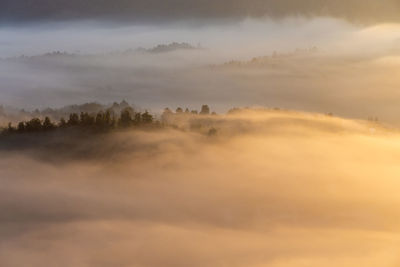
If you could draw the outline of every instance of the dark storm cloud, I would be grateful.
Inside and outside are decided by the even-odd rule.
[[[293,15],[316,16],[329,16],[345,18],[357,22],[372,22],[395,21],[399,20],[400,0],[342,0],[336,1],[314,0],[250,0],[246,1],[240,0],[204,0],[196,1],[174,0],[149,0],[145,1],[133,0],[88,0],[84,1],[78,0],[42,0],[38,1],[30,0],[3,0],[0,4],[0,17],[3,22],[12,22],[53,21],[79,19],[90,19],[126,21],[149,21],[154,22],[193,19],[222,19],[250,17],[270,16],[279,18]]]

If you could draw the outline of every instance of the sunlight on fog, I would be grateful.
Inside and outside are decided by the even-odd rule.
[[[154,132],[131,131],[115,133],[98,141],[99,153],[105,153],[100,147],[110,147],[107,158],[80,160],[61,158],[53,163],[46,163],[48,157],[55,159],[66,147],[56,152],[44,152],[39,156],[41,147],[22,154],[3,151],[0,163],[2,219],[3,223],[0,233],[0,266],[48,265],[69,266],[233,266],[398,266],[400,259],[397,252],[400,243],[398,177],[400,168],[397,160],[400,156],[400,134],[372,122],[348,120],[320,114],[310,114],[297,112],[250,110],[230,115],[197,118],[190,115],[184,115],[171,118],[182,130],[167,129]],[[217,135],[210,137],[187,129],[198,123],[208,127],[216,127]],[[84,145],[76,153],[85,153]]]
[[[0,267],[336,267],[400,267],[400,15],[400,0],[204,0],[200,1],[162,0],[0,0]]]

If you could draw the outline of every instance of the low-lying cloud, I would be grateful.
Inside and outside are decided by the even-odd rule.
[[[0,61],[1,97],[2,105],[30,109],[51,107],[56,108],[71,104],[97,101],[101,103],[110,103],[124,99],[143,108],[148,108],[154,113],[158,113],[165,107],[176,107],[180,105],[194,109],[206,103],[212,106],[215,112],[223,112],[234,106],[264,106],[338,114],[342,116],[365,119],[372,117],[394,124],[400,124],[398,89],[400,82],[398,77],[399,53],[389,47],[368,54],[339,52],[335,53],[323,48],[277,53],[245,60],[227,61],[214,59],[217,50],[203,49],[182,50],[162,53],[119,52],[114,54],[80,55],[54,55],[30,58],[11,59]],[[3,125],[8,121],[2,118]]]
[[[89,156],[79,160],[60,156],[67,147],[55,151],[39,145],[22,150],[2,150],[0,158],[1,202],[0,229],[0,265],[13,267],[53,265],[64,266],[272,266],[397,266],[400,260],[397,251],[400,242],[397,205],[400,200],[397,191],[399,137],[397,132],[369,122],[348,120],[323,115],[281,111],[249,111],[230,115],[205,117],[183,116],[173,117],[171,122],[182,130],[168,129],[156,131],[133,131],[119,132],[94,139],[98,146],[85,147],[85,139],[75,141],[82,144],[80,154],[86,149],[108,153],[106,157]],[[210,127],[217,129],[217,134],[212,136],[206,134]],[[44,154],[61,160],[49,162]],[[73,150],[80,147],[69,146]]]
[[[193,110],[206,102],[218,112],[223,112],[234,106],[265,106],[304,110],[325,113],[329,112],[343,116],[360,118],[377,117],[384,122],[399,123],[398,91],[399,83],[397,70],[399,62],[399,24],[381,24],[369,27],[351,25],[343,21],[326,18],[307,19],[303,18],[289,18],[279,22],[268,20],[247,20],[241,23],[194,28],[174,26],[156,27],[121,27],[109,28],[91,24],[69,24],[64,27],[0,28],[0,52],[6,59],[0,60],[0,105],[29,109],[53,107],[57,108],[74,103],[82,103],[95,101],[106,104],[124,99],[143,108],[149,108],[155,114],[167,106],[185,105]],[[45,56],[8,58],[12,55],[26,54],[31,55],[45,54],[50,51],[67,51],[67,54],[55,53]],[[142,53],[137,47],[144,47],[147,52],[161,47],[164,53]],[[175,41],[179,44],[185,43],[197,49],[185,49],[172,45]],[[238,64],[223,64],[233,60]]]

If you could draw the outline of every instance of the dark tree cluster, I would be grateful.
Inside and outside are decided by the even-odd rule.
[[[9,123],[7,128],[2,132],[4,133],[12,133],[16,132],[20,133],[27,132],[32,132],[49,131],[55,129],[57,126],[52,122],[51,121],[49,117],[45,117],[43,121],[38,118],[32,118],[31,120],[24,122],[18,122],[17,127],[13,127],[11,123]]]
[[[200,112],[199,112],[196,110],[192,110],[190,111],[187,107],[184,111],[183,108],[179,107],[176,109],[175,113],[170,110],[172,109],[168,108],[165,108],[163,114],[163,118],[167,117],[173,114],[186,114],[199,115],[197,114],[204,115],[216,115],[216,112],[210,112],[210,109],[208,105],[202,105]]]
[[[67,119],[61,118],[58,123],[52,122],[49,117],[45,117],[45,119],[33,118],[28,121],[20,121],[15,128],[10,122],[7,128],[3,130],[2,134],[19,133],[46,132],[51,131],[56,129],[69,128],[73,127],[83,129],[89,129],[97,131],[105,131],[120,128],[125,128],[129,127],[151,125],[155,123],[154,118],[149,112],[136,112],[130,107],[122,109],[118,117],[112,109],[95,113],[81,112],[80,114],[76,113],[71,113]]]

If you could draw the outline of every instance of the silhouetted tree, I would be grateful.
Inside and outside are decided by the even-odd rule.
[[[201,108],[200,114],[202,115],[206,115],[210,114],[210,109],[208,105],[203,105]]]
[[[67,123],[64,118],[61,118],[58,124],[58,127],[62,128],[67,126]]]
[[[140,125],[142,121],[141,113],[139,112],[137,113],[135,113],[134,118],[134,124],[136,125]]]
[[[183,109],[179,107],[176,109],[176,113],[183,113]]]
[[[47,130],[52,130],[56,127],[55,126],[51,121],[50,118],[46,116],[42,126],[43,130],[49,131]]]
[[[46,116],[42,122],[39,118],[32,118],[31,120],[24,122],[19,122],[15,129],[10,122],[7,128],[3,130],[3,133],[21,132],[32,132],[47,131],[58,128],[64,128],[74,126],[79,126],[79,129],[90,127],[94,130],[106,130],[121,127],[127,127],[145,125],[151,124],[157,126],[161,125],[159,121],[155,121],[154,117],[147,110],[143,113],[134,111],[131,107],[127,107],[120,111],[120,118],[116,118],[114,110],[110,108],[105,111],[100,111],[95,114],[90,114],[87,112],[81,112],[79,116],[78,113],[70,113],[67,121],[63,118],[56,124],[51,121],[50,117]],[[166,108],[166,114],[173,114],[170,110]],[[183,111],[180,107],[179,113],[183,113]]]
[[[95,120],[95,125],[100,128],[104,128],[105,126],[105,122],[104,113],[100,111],[100,112],[97,113]]]
[[[189,109],[187,108],[186,107],[185,112],[186,114],[190,113]]]
[[[42,130],[42,124],[40,119],[38,118],[32,118],[32,119],[25,123],[25,131],[32,132],[36,132]]]
[[[171,114],[172,112],[168,107],[164,109],[163,113],[166,114]]]
[[[19,122],[17,127],[17,131],[21,133],[25,131],[25,123],[23,122]]]
[[[147,112],[149,111],[145,111],[141,116],[141,118],[142,122],[148,124],[153,122],[153,117],[152,115]]]
[[[88,112],[81,112],[80,117],[80,122],[79,120],[80,125],[85,126],[90,126],[94,125],[95,121],[95,118],[87,113]]]
[[[128,127],[132,125],[133,121],[131,114],[131,109],[129,108],[124,108],[121,112],[120,117],[118,123],[119,126],[122,127]]]
[[[130,106],[128,102],[124,100],[122,102],[121,100],[120,106],[119,104],[120,108],[125,109],[126,108],[130,108]]]
[[[115,125],[115,118],[114,114],[112,110],[108,109],[108,111],[107,109],[104,115],[104,122],[106,127],[109,128],[113,128]]]
[[[168,119],[172,114],[171,110],[167,107],[168,108],[165,108],[162,114],[161,119],[163,123],[164,121],[164,123],[168,121]]]
[[[74,113],[73,113],[69,115],[69,119],[67,124],[70,126],[75,126],[79,124],[79,118],[78,114]]]
[[[16,131],[16,128],[12,126],[12,123],[10,122],[9,121],[8,126],[6,131],[9,133],[12,133]]]

